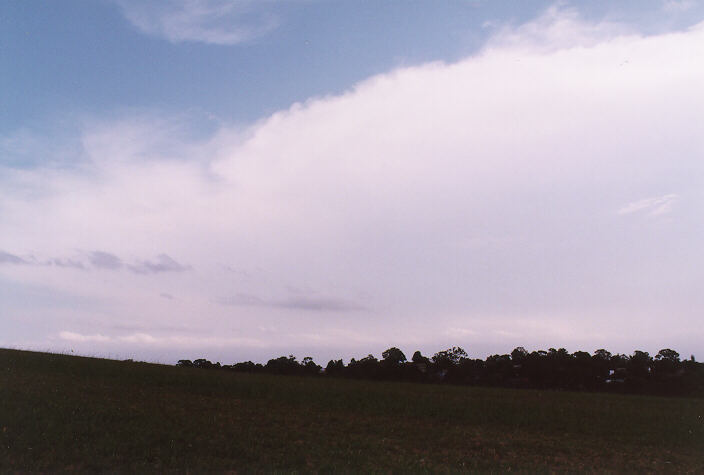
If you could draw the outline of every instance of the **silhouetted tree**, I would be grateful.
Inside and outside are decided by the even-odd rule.
[[[369,354],[369,355],[359,360],[352,359],[347,367],[346,373],[353,377],[374,379],[378,377],[378,360],[373,355]]]
[[[662,349],[656,354],[653,369],[656,389],[658,393],[669,394],[678,394],[682,393],[686,385],[683,381],[684,372],[684,368],[681,363],[679,353],[670,349]]]
[[[341,358],[340,360],[330,360],[327,365],[325,369],[325,374],[333,376],[340,376],[344,374],[345,367]]]
[[[301,367],[303,374],[312,375],[316,375],[320,374],[322,368],[313,361],[312,357],[304,357],[301,364]]]
[[[429,358],[426,357],[422,355],[420,351],[415,351],[412,357],[412,362],[418,364],[422,363],[427,364],[431,363],[430,362]]]
[[[679,353],[671,349],[661,349],[655,357],[656,361],[664,362],[668,362],[676,366],[680,361],[680,357]]]
[[[628,360],[626,367],[627,372],[625,381],[628,390],[632,392],[641,392],[647,385],[651,375],[652,367],[652,359],[648,352],[636,350]]]
[[[647,378],[652,370],[652,365],[653,361],[648,352],[636,350],[628,360],[626,368],[630,377]]]
[[[392,347],[382,352],[382,361],[380,361],[378,372],[378,376],[383,379],[401,379],[404,374],[404,367],[403,365],[406,361],[406,356],[401,350],[395,347]]]
[[[570,370],[570,388],[582,390],[583,389],[587,389],[591,390],[596,388],[599,383],[599,375],[598,370],[594,367],[592,358],[589,353],[582,351],[578,351],[572,354],[572,366]]]
[[[598,386],[603,388],[606,381],[609,375],[611,367],[611,360],[612,354],[604,349],[599,349],[594,352],[592,359],[594,365],[593,367],[596,373],[596,377],[598,381]]]
[[[232,369],[236,371],[252,373],[262,371],[264,366],[260,364],[256,364],[251,361],[247,361],[245,362],[240,362],[232,365]]]
[[[447,370],[453,366],[459,363],[460,359],[467,356],[466,351],[460,347],[452,347],[452,348],[438,352],[432,357],[432,361],[435,366],[439,369],[443,370]]]
[[[524,347],[516,347],[511,353],[511,357],[512,361],[516,364],[521,364],[527,357],[529,353],[527,351]]]
[[[264,369],[268,372],[276,374],[295,374],[299,372],[300,366],[296,360],[296,356],[290,355],[288,357],[282,356],[278,358],[269,360],[265,366]]]
[[[213,363],[206,359],[198,359],[194,361],[193,360],[193,365],[198,368],[207,369],[211,369],[215,367]]]
[[[508,385],[511,380],[513,380],[513,363],[510,355],[499,355],[498,354],[489,356],[486,360],[485,369],[487,373],[486,378],[490,385]]]
[[[395,347],[391,347],[383,352],[382,355],[384,362],[395,365],[399,365],[407,360],[405,354],[399,349]]]

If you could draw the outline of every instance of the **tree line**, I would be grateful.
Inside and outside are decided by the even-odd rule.
[[[393,347],[382,352],[380,360],[371,354],[358,360],[353,358],[346,366],[341,359],[329,361],[324,369],[309,356],[300,361],[292,355],[271,359],[265,364],[249,361],[223,365],[205,359],[179,360],[176,366],[241,372],[384,380],[462,384],[482,386],[587,391],[606,391],[666,395],[689,395],[704,396],[704,364],[695,361],[694,355],[682,361],[678,352],[671,349],[662,349],[653,358],[648,352],[636,350],[632,355],[613,354],[602,348],[592,354],[582,351],[570,353],[563,348],[528,352],[522,347],[515,348],[510,354],[492,355],[483,360],[470,358],[462,347],[452,347],[427,357],[417,350],[409,361],[400,349]]]

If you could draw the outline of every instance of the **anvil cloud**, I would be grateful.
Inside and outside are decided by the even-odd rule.
[[[343,94],[312,98],[244,127],[225,124],[207,138],[190,139],[188,120],[149,113],[126,114],[118,119],[87,122],[79,139],[80,152],[71,166],[0,170],[0,281],[14,289],[2,297],[1,343],[23,342],[25,346],[166,359],[202,355],[230,360],[302,351],[321,358],[377,353],[391,345],[430,351],[457,344],[480,356],[521,346],[624,350],[675,347],[681,352],[704,353],[700,314],[704,307],[703,196],[704,135],[704,24],[685,31],[645,36],[613,24],[583,22],[571,11],[553,10],[529,25],[501,29],[480,52],[455,63],[439,62],[401,68],[365,80]]]

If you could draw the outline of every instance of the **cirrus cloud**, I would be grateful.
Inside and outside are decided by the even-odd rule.
[[[277,26],[278,20],[259,3],[251,0],[165,0],[157,2],[146,2],[130,0],[116,0],[126,19],[143,33],[163,38],[173,43],[186,42],[199,42],[220,45],[234,45],[252,40],[272,30]]]
[[[675,194],[667,194],[662,196],[643,199],[626,204],[618,210],[618,214],[624,215],[641,212],[653,216],[657,216],[669,213],[671,211],[673,204],[680,198]]]

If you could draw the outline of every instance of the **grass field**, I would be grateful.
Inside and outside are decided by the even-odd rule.
[[[497,389],[244,374],[0,349],[0,471],[115,470],[128,471],[287,471],[400,472],[495,471],[704,472],[704,399],[666,398],[599,394]]]

